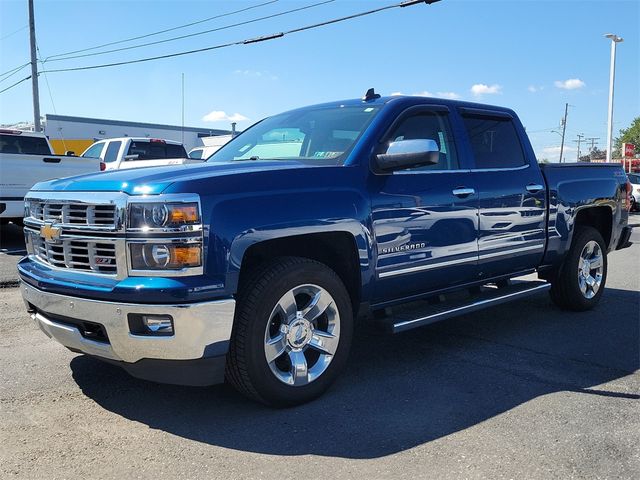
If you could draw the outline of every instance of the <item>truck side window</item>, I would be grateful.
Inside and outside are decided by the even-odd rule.
[[[107,163],[112,162],[116,160],[122,143],[121,141],[113,141],[109,143],[106,151],[104,161]]]
[[[105,145],[105,143],[101,142],[103,143],[96,143],[90,147],[86,150],[82,157],[95,158],[100,158],[100,156]]]
[[[519,137],[511,119],[507,118],[474,115],[472,116],[463,116],[464,122],[475,158],[475,165],[477,169],[498,168],[515,168],[527,164]]]
[[[403,119],[392,132],[388,140],[390,142],[413,139],[429,139],[433,140],[438,144],[440,152],[438,164],[415,168],[407,170],[414,171],[443,170],[453,170],[459,168],[458,160],[448,120],[447,114],[438,112],[422,112]]]

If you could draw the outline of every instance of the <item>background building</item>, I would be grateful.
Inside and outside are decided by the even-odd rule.
[[[62,154],[68,151],[72,151],[79,155],[90,145],[94,142],[101,139],[119,137],[140,137],[159,138],[177,141],[183,143],[187,151],[194,147],[204,145],[200,139],[204,137],[230,134],[232,130],[226,130],[190,127],[101,119],[59,115],[46,114],[44,124],[44,132],[48,137],[56,154]]]

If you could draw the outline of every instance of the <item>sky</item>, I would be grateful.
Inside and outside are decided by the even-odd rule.
[[[640,0],[442,0],[438,3],[393,9],[360,18],[259,43],[240,45],[155,61],[91,70],[41,74],[39,78],[41,113],[180,125],[182,120],[182,73],[184,77],[184,113],[186,126],[226,128],[235,120],[240,130],[265,117],[288,109],[328,101],[361,97],[370,86],[383,95],[414,94],[464,99],[514,108],[527,129],[538,159],[559,160],[560,124],[566,102],[570,104],[567,123],[566,159],[575,159],[578,133],[595,139],[600,149],[605,148],[609,83],[610,41],[602,36],[611,32],[625,38],[617,47],[615,94],[614,136],[640,114]],[[195,49],[267,35],[399,2],[399,0],[337,0],[288,14],[178,40],[106,54],[100,52],[214,29],[310,5],[323,0],[171,1],[35,0],[35,19],[41,71],[110,63]],[[27,0],[0,0],[0,74],[29,61]],[[0,94],[0,124],[33,120],[30,80]],[[201,24],[77,54],[85,57],[61,60],[51,56],[139,36],[197,21]],[[27,66],[10,77],[0,75],[0,91],[30,74]],[[246,11],[211,20],[206,18],[256,6]]]

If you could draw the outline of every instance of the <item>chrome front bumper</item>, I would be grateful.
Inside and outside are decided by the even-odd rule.
[[[192,360],[225,354],[230,340],[236,300],[228,299],[192,304],[167,305],[124,304],[86,299],[44,292],[23,282],[21,286],[22,295],[36,325],[46,334],[68,348],[111,361],[133,363],[143,359],[166,360]],[[135,335],[130,332],[128,318],[129,314],[149,314],[172,315],[175,335],[162,337],[158,336]],[[55,316],[92,322],[102,325],[109,340],[105,342],[85,338],[76,326],[56,320]]]

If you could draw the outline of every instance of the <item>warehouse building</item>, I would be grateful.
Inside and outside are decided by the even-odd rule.
[[[94,142],[101,139],[119,137],[138,137],[159,138],[177,141],[183,143],[187,151],[194,147],[203,145],[201,138],[205,137],[232,134],[231,130],[175,126],[171,125],[135,122],[46,114],[44,120],[44,132],[47,136],[56,154],[63,154],[68,151],[72,151],[78,155]]]

